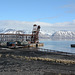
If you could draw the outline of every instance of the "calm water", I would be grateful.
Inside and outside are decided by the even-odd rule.
[[[57,41],[53,40],[55,41],[51,40],[43,40],[39,42],[45,43],[44,44],[44,46],[42,48],[54,50],[66,52],[75,53],[75,48],[71,48],[71,46],[69,45],[74,44],[75,44],[75,40],[71,41],[72,40],[61,40]]]

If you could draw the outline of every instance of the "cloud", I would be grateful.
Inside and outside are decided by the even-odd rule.
[[[74,5],[75,7],[75,5],[71,4],[67,5],[65,5],[61,8],[75,8]]]
[[[0,30],[1,28],[6,29],[12,29],[23,30],[27,30],[31,31],[33,27],[34,24],[40,25],[41,26],[41,30],[50,30],[48,31],[53,30],[57,31],[60,30],[70,30],[75,31],[75,19],[71,22],[65,22],[51,23],[39,22],[40,21],[33,22],[19,21],[5,20],[2,21],[1,19],[0,24]]]
[[[46,17],[37,19],[36,21],[39,21],[43,19],[54,19],[59,17],[60,16],[55,16],[53,17]]]
[[[71,26],[75,24],[74,22],[64,22],[60,23],[56,23],[53,25],[61,27]]]
[[[75,20],[72,21],[75,23]]]
[[[48,23],[36,21],[37,22],[33,22],[33,24],[35,24],[43,26],[52,26],[52,24],[50,23]]]
[[[75,3],[70,3],[72,4],[65,5],[61,8],[68,9],[64,12],[69,13],[75,13]]]

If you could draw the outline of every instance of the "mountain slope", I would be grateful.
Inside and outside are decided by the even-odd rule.
[[[54,39],[75,39],[75,32],[71,31],[59,31],[55,32],[54,34],[52,34],[51,38]]]
[[[1,21],[0,22],[0,33],[17,33],[15,32],[19,30],[24,32],[23,33],[27,34],[31,34],[32,32],[33,26],[34,24],[41,25],[41,29],[40,32],[39,37],[45,39],[75,39],[75,32],[73,31],[57,31],[56,33],[56,30],[52,31],[51,29],[52,29],[50,26],[50,24],[41,22],[32,22],[18,21],[14,21],[10,20],[12,21],[7,20],[3,21],[5,20]]]

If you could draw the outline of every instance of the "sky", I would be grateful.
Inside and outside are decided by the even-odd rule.
[[[38,23],[36,24],[41,24],[42,27],[47,30],[47,29],[50,30],[56,30],[54,29],[59,30],[59,29],[62,30],[74,30],[75,26],[75,0],[0,0],[0,21],[9,21],[9,25],[10,24],[10,20],[20,22],[26,22],[24,23],[28,22],[32,24],[31,22]],[[1,23],[0,25],[2,25]]]

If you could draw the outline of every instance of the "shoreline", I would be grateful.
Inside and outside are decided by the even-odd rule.
[[[75,64],[70,63],[68,64],[60,63],[53,61],[45,61],[47,60],[46,57],[47,58],[52,59],[56,59],[54,60],[58,59],[65,60],[63,59],[68,60],[75,60],[75,56],[71,55],[63,55],[55,53],[48,52],[44,52],[38,51],[38,48],[27,48],[21,49],[22,48],[18,49],[12,49],[6,50],[0,49],[0,62],[1,60],[0,65],[0,72],[10,72],[8,73],[13,72],[26,72],[24,73],[29,74],[29,71],[31,75],[50,75],[52,73],[57,73],[54,75],[57,75],[59,73],[62,75],[71,75],[69,74],[75,75]],[[25,57],[31,57],[31,59],[28,59],[28,60],[23,57],[27,56]],[[44,58],[46,59],[45,60],[41,59],[43,60],[38,60],[41,58]],[[36,58],[40,58],[35,60],[36,59],[33,59],[36,57]]]

